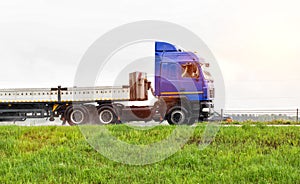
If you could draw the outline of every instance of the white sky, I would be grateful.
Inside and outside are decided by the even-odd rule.
[[[104,33],[115,27],[134,21],[150,19],[169,21],[183,26],[195,33],[204,40],[217,59],[222,71],[226,87],[226,107],[231,109],[244,108],[293,108],[300,107],[300,77],[299,73],[300,67],[300,10],[300,1],[279,0],[258,0],[246,1],[236,0],[218,1],[214,0],[204,1],[197,0],[193,1],[174,0],[170,1],[139,0],[123,1],[101,1],[37,0],[17,1],[0,1],[0,60],[2,69],[0,73],[0,88],[15,87],[51,87],[60,84],[64,86],[72,86],[77,65],[87,48],[99,37]]]

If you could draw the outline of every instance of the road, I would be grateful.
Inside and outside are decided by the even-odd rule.
[[[57,120],[51,122],[51,121],[43,119],[28,119],[30,120],[22,121],[15,121],[17,122],[9,121],[0,121],[0,126],[3,125],[8,125],[27,126],[62,126],[62,122],[58,119],[55,119]],[[167,125],[169,124],[165,121],[164,121],[161,123],[152,121],[148,122],[138,121],[134,121],[136,122],[132,122],[126,123],[126,125],[134,127],[141,127],[148,128],[159,125]],[[271,124],[265,126],[276,127],[295,126],[300,127],[300,125],[275,125]],[[230,124],[223,124],[222,127],[240,127],[244,125],[233,124],[229,125]],[[69,126],[67,122],[65,126]],[[197,126],[197,124],[195,124],[191,126]],[[257,126],[255,125],[250,125],[253,126]]]

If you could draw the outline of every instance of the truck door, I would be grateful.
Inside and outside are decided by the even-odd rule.
[[[202,89],[203,81],[201,77],[201,72],[198,65],[194,62],[172,63],[174,62],[162,62],[161,65],[161,70],[160,74],[161,78],[160,83],[160,93],[162,96],[177,95],[183,95],[188,97],[188,99],[193,100],[199,100],[199,96],[203,93]]]
[[[179,76],[180,82],[180,87],[182,94],[183,95],[187,96],[189,100],[193,101],[198,100],[202,98],[203,90],[203,79],[201,69],[199,63],[195,62],[182,62],[181,64],[180,62],[181,71],[180,78]]]

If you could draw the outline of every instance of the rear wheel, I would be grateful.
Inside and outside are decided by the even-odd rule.
[[[82,106],[72,106],[67,110],[66,117],[67,120],[70,125],[79,125],[87,123],[89,119],[88,116],[88,111],[86,107]]]
[[[184,109],[186,108],[180,107],[176,107],[178,108],[174,108],[171,110],[170,111],[167,116],[167,120],[169,124],[173,125],[177,125],[188,124],[189,122],[188,114],[186,110]]]
[[[98,114],[99,120],[101,124],[113,124],[117,123],[117,117],[115,112],[112,107],[102,107],[98,109]]]

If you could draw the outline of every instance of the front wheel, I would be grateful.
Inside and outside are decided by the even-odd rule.
[[[176,108],[175,108],[171,110],[170,111],[167,116],[167,120],[170,125],[179,125],[188,124],[189,122],[188,114],[186,110],[184,109],[186,108],[178,107]]]

